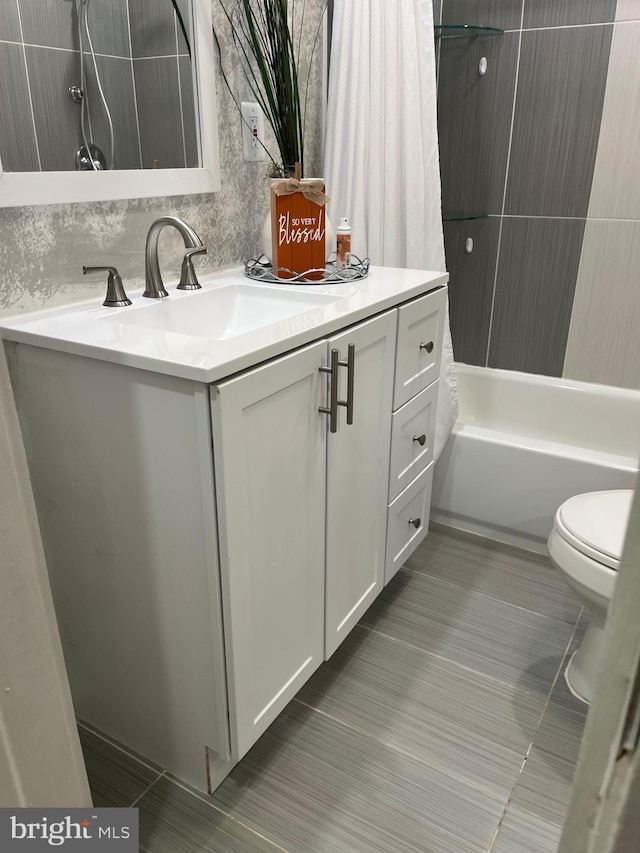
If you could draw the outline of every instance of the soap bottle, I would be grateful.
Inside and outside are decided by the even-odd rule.
[[[350,265],[351,241],[351,229],[347,217],[342,217],[340,224],[336,231],[336,265],[338,269],[344,269]]]

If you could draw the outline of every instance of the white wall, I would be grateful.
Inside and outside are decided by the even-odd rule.
[[[563,375],[570,378],[640,389],[640,289],[637,284],[640,262],[640,91],[640,2],[636,0],[619,0],[611,48],[600,135],[574,299]]]
[[[28,473],[3,350],[0,345],[0,481],[3,485],[0,495],[0,538],[2,553],[0,564],[0,719],[0,806],[90,806],[91,801],[63,659]]]

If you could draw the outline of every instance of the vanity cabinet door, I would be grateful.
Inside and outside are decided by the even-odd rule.
[[[223,604],[232,745],[234,758],[241,758],[322,662],[324,627],[324,539],[326,418],[317,411],[325,403],[326,375],[319,370],[326,362],[326,340],[246,372],[211,389]]]
[[[327,436],[327,521],[325,654],[327,658],[334,652],[382,589],[384,584],[387,501],[397,311],[393,310],[352,328],[330,339],[328,349],[338,348],[341,362],[347,360],[349,343],[355,345],[353,423],[347,425],[346,408],[338,408],[338,431]],[[339,400],[347,401],[347,367],[339,367]]]

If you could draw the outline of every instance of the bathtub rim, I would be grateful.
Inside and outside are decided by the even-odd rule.
[[[549,386],[582,392],[594,396],[603,396],[640,402],[640,389],[634,389],[561,377],[551,376],[501,368],[485,367],[455,361],[454,366],[457,379],[459,372],[493,377],[511,383],[518,382],[538,386]]]

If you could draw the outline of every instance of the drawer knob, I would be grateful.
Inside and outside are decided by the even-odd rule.
[[[414,442],[418,442],[423,447],[426,441],[426,436],[427,435],[423,434],[419,436],[415,435],[413,436],[413,440]]]
[[[413,519],[415,518],[409,518],[407,523],[411,524],[417,529],[419,528],[421,523],[421,519],[419,518]]]
[[[419,348],[422,349],[426,350],[427,353],[431,353],[433,350],[434,346],[433,341],[430,341],[425,344],[426,343],[420,343]]]

